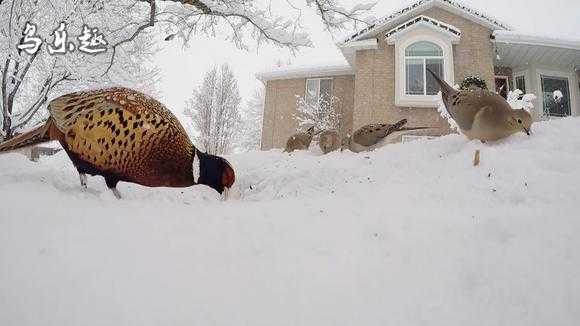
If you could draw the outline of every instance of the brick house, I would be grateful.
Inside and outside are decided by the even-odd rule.
[[[363,125],[376,122],[393,122],[406,117],[411,125],[428,125],[436,128],[413,133],[417,136],[439,136],[450,132],[447,124],[437,113],[439,87],[425,69],[430,68],[452,85],[468,76],[477,75],[484,79],[490,89],[494,88],[503,95],[509,90],[517,88],[536,95],[534,118],[538,120],[557,116],[580,115],[580,42],[532,36],[514,32],[504,24],[475,10],[449,0],[421,0],[380,20],[372,26],[360,31],[337,45],[348,63],[343,66],[313,67],[284,67],[256,75],[266,85],[266,94],[262,138],[262,150],[283,147],[288,137],[297,131],[298,124],[293,117],[296,111],[296,97],[307,93],[318,98],[331,94],[339,99],[343,120],[340,132],[342,136]],[[553,92],[560,89],[564,96],[558,104],[553,101]]]

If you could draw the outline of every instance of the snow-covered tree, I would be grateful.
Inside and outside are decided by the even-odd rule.
[[[219,67],[215,67],[206,73],[202,84],[198,89],[194,90],[192,98],[188,101],[185,113],[187,116],[191,117],[196,133],[195,137],[198,144],[200,144],[203,150],[211,154],[219,155],[228,153],[232,148],[234,137],[239,127],[241,98],[239,92],[238,83],[231,69],[226,63]]]
[[[298,122],[299,126],[314,126],[317,131],[333,129],[340,130],[342,125],[342,116],[340,106],[340,100],[334,96],[322,96],[318,99],[307,96],[303,97],[297,95],[297,113],[295,114],[295,118]]]
[[[238,148],[244,151],[260,149],[265,99],[265,91],[263,87],[256,89],[253,95],[246,103],[246,107],[241,114],[241,118],[239,130],[238,143]]]
[[[156,68],[146,65],[155,52],[151,37],[147,37],[147,32],[136,36],[137,27],[150,8],[148,4],[138,0],[121,0],[115,1],[93,0],[14,0],[12,1],[0,1],[0,99],[1,129],[0,136],[9,137],[16,131],[41,121],[47,117],[46,104],[53,98],[66,93],[92,87],[101,87],[109,85],[123,85],[150,92],[157,77]],[[98,34],[102,34],[109,47],[107,52],[92,54],[81,52],[78,37],[83,35],[85,28],[98,28]],[[25,41],[24,34],[32,31],[41,43],[35,52],[17,48]],[[64,30],[68,34],[63,49],[71,50],[69,43],[76,44],[76,49],[67,53],[49,53],[49,49],[58,49],[58,37]]]
[[[352,26],[360,25],[369,26],[375,18],[363,17],[376,3],[364,3],[348,8],[341,5],[341,0],[193,0],[157,0],[170,15],[164,16],[161,22],[165,24],[168,33],[167,40],[172,39],[176,36],[180,37],[186,42],[199,33],[214,36],[218,34],[224,38],[232,41],[240,48],[247,48],[247,39],[252,39],[259,45],[265,42],[295,50],[312,44],[308,35],[302,27],[302,20],[303,10],[308,9],[314,10],[322,20],[327,29],[332,32]],[[272,2],[276,2],[277,11],[284,14],[277,14],[272,9]],[[155,2],[150,0],[153,12]]]

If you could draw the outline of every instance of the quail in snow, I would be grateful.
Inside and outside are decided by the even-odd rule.
[[[314,125],[305,132],[301,132],[293,135],[288,138],[286,146],[285,152],[292,152],[296,150],[307,150],[309,147],[311,142],[314,135]]]
[[[151,187],[186,187],[198,184],[205,184],[222,193],[233,185],[236,177],[232,166],[223,158],[201,152],[190,141],[184,129],[172,113],[161,103],[146,95],[127,88],[112,88],[74,93],[65,95],[51,101],[48,107],[51,116],[46,123],[32,130],[0,144],[0,152],[10,151],[23,147],[54,140],[59,141],[79,173],[82,187],[86,188],[86,174],[103,176],[108,187],[112,190],[116,197],[121,198],[116,186],[119,181],[135,183]]]
[[[326,154],[339,149],[341,145],[341,142],[339,134],[336,130],[324,130],[319,135],[319,145],[323,153]]]
[[[514,110],[503,97],[493,92],[480,88],[458,91],[442,80],[430,70],[428,70],[441,87],[442,97],[444,103],[450,116],[458,125],[462,133],[466,135],[470,140],[474,139],[478,139],[484,142],[498,140],[519,132],[523,132],[530,135],[533,120],[529,112],[523,109]]]
[[[342,142],[342,150],[348,149],[356,153],[374,149],[379,142],[389,135],[395,132],[408,131],[412,130],[427,129],[427,127],[413,127],[409,128],[405,127],[407,120],[403,119],[394,124],[371,124],[363,126],[354,132],[352,136],[345,137]]]

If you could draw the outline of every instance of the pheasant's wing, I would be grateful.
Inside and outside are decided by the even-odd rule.
[[[117,175],[127,180],[149,185],[171,182],[173,178],[180,180],[179,171],[187,171],[191,164],[189,158],[193,147],[181,125],[173,115],[159,102],[140,93],[122,88],[75,93],[64,96],[53,101],[49,107],[52,118],[59,129],[64,133],[68,151],[74,155],[81,161],[89,164],[100,171]]]
[[[376,144],[386,136],[387,132],[393,126],[389,124],[370,124],[362,127],[356,131],[353,135],[353,141],[361,145],[366,146],[372,146]]]
[[[105,89],[77,92],[65,95],[51,101],[48,108],[49,112],[58,129],[66,133],[69,127],[74,124],[78,117],[86,115],[104,110],[111,113],[117,106],[136,115],[154,114],[177,129],[185,132],[184,128],[175,117],[163,104],[152,98],[144,94],[130,89],[119,87]]]

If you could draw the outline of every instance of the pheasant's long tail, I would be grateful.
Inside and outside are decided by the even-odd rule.
[[[0,144],[0,153],[5,152],[12,151],[21,148],[38,144],[50,141],[50,137],[49,130],[51,126],[51,120],[42,125]]]

